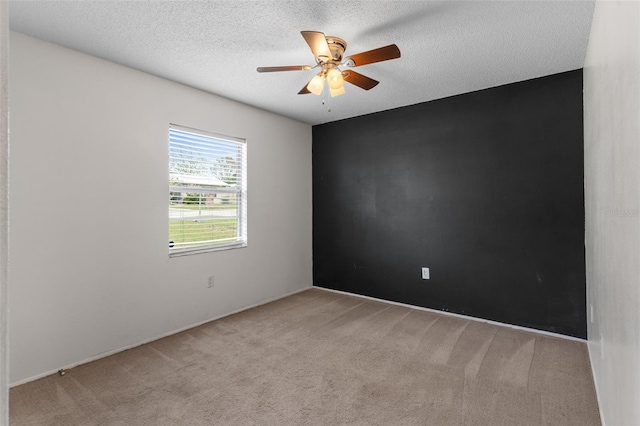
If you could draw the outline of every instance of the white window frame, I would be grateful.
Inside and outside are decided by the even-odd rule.
[[[247,247],[247,146],[246,139],[219,134],[170,123],[168,134],[169,173],[168,186],[169,215],[168,222],[168,228],[170,228],[172,220],[185,220],[184,217],[180,219],[172,218],[171,206],[172,195],[178,192],[188,192],[204,194],[213,194],[213,198],[220,194],[233,194],[236,204],[236,235],[233,241],[210,240],[202,242],[195,241],[177,243],[171,240],[170,229],[168,229],[169,237],[169,257],[175,257],[215,251]],[[205,150],[214,150],[233,145],[240,150],[238,171],[240,171],[235,187],[226,188],[220,187],[212,189],[206,185],[199,186],[197,181],[210,179],[220,182],[214,174],[197,175],[188,173],[178,175],[186,178],[191,177],[189,185],[172,184],[172,180],[175,180],[176,172],[172,173],[172,144],[179,133],[188,133],[199,139],[198,143],[203,144],[207,141],[211,143]],[[213,162],[204,165],[214,166]]]

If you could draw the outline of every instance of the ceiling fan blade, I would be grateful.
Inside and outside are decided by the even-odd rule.
[[[259,67],[258,66],[257,71],[261,73],[266,72],[293,71],[295,71],[308,70],[312,68],[313,67],[306,65],[299,65],[297,66],[285,66],[263,67]]]
[[[376,80],[375,80],[363,75],[352,70],[347,70],[342,73],[344,80],[365,90],[370,90],[380,83]]]
[[[310,94],[311,92],[309,91],[307,87],[309,83],[308,83],[297,93],[300,94]]]
[[[394,44],[393,44],[375,49],[350,56],[347,58],[352,62],[354,67],[389,60],[399,58],[401,55],[399,48]]]
[[[315,57],[320,59],[327,60],[332,59],[332,55],[324,33],[320,32],[312,31],[301,31],[301,33],[311,50]]]

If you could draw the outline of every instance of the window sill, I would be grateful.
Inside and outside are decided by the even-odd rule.
[[[247,248],[247,242],[243,242],[241,243],[235,243],[213,246],[215,247],[207,247],[192,249],[183,250],[169,253],[169,258],[180,257],[199,254],[236,249]]]

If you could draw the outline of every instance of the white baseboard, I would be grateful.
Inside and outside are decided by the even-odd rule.
[[[498,326],[544,335],[552,337],[575,341],[586,343],[587,340],[571,336],[540,330],[489,320],[455,313],[428,308],[392,301],[372,297],[343,291],[314,286],[313,288],[335,293],[347,295],[383,303],[395,305],[418,310],[456,317],[463,319],[486,323]]]
[[[312,285],[280,296],[269,299],[226,313],[222,315],[193,324],[168,332],[158,336],[135,343],[113,350],[98,354],[78,362],[72,363],[64,366],[59,369],[45,372],[16,382],[10,384],[10,387],[18,386],[56,373],[61,369],[66,370],[100,359],[158,340],[199,326],[219,319],[239,313],[243,311],[276,301],[313,288]]]

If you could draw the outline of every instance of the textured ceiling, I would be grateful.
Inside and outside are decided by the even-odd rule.
[[[11,30],[45,40],[308,123],[319,124],[579,68],[583,67],[594,5],[594,1],[359,1],[337,2],[313,1],[90,1],[15,1],[9,3]],[[368,92],[347,83],[345,95],[327,99],[328,105],[322,105],[322,96],[296,94],[316,72],[312,70],[262,74],[255,72],[258,66],[314,64],[314,58],[300,34],[300,30],[314,30],[345,39],[348,44],[346,56],[393,43],[403,52],[400,59],[358,67],[357,71],[381,82]]]

